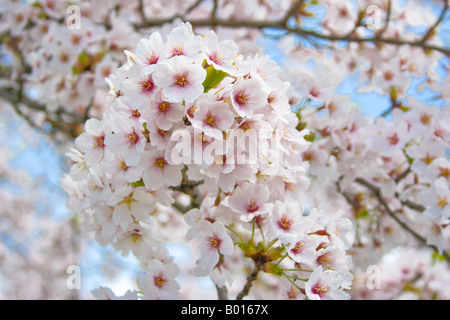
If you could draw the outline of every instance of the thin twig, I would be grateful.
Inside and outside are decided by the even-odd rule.
[[[381,190],[370,182],[362,178],[356,178],[355,181],[359,184],[364,186],[370,190],[377,198],[379,202],[388,214],[391,217],[404,229],[408,232],[421,243],[426,246],[432,248],[434,251],[439,253],[439,249],[436,246],[427,244],[427,240],[417,232],[400,219],[397,216],[390,208],[384,199],[381,194]],[[450,262],[450,256],[444,251],[443,255],[448,262]]]
[[[419,42],[424,43],[430,39],[433,35],[437,27],[442,23],[449,8],[449,6],[447,0],[443,0],[443,2],[444,6],[442,11],[436,22],[430,27],[426,33]]]

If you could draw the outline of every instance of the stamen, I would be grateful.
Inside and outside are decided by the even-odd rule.
[[[134,144],[138,142],[139,140],[139,136],[135,133],[137,132],[132,131],[130,132],[128,132],[128,140],[130,144]]]
[[[298,254],[303,250],[304,244],[302,241],[300,241],[296,243],[295,247],[291,249],[291,252],[295,253],[293,254]]]
[[[221,243],[221,239],[217,237],[209,237],[209,244],[211,248],[219,249],[217,248],[219,248]]]
[[[159,111],[162,112],[166,112],[169,108],[169,104],[165,101],[164,101],[160,103],[159,107]]]
[[[247,211],[250,213],[252,213],[258,210],[259,208],[258,204],[257,204],[255,199],[252,199],[250,203],[249,203],[247,207]]]
[[[279,220],[278,221],[278,226],[285,231],[290,229],[292,225],[292,221],[288,218],[290,217],[284,217]]]
[[[184,74],[180,75],[177,75],[175,78],[175,84],[181,87],[185,87],[188,83],[188,80],[186,75]]]
[[[172,49],[172,57],[177,56],[183,55],[184,54],[183,50],[183,46],[182,45],[178,45],[178,46]]]
[[[102,147],[106,146],[104,144],[105,136],[100,136],[96,137],[95,141],[93,145],[95,146],[93,147]]]
[[[443,196],[445,197],[438,196],[438,199],[439,201],[437,205],[439,207],[444,207],[449,204],[448,203],[447,197]]]
[[[141,82],[141,87],[142,91],[151,92],[154,88],[154,84],[151,78],[148,78],[148,79]]]
[[[311,289],[312,293],[319,295],[321,297],[322,297],[328,292],[328,288],[323,285],[319,283],[318,283]]]
[[[217,127],[216,122],[216,121],[213,115],[210,114],[209,113],[204,121],[204,123],[212,127]]]
[[[167,281],[163,276],[162,274],[157,275],[159,276],[154,276],[154,285],[159,288],[162,288]]]
[[[239,105],[242,105],[246,103],[248,99],[248,96],[244,94],[246,93],[240,92],[242,93],[237,94],[235,97],[235,99]]]
[[[167,163],[165,159],[162,157],[158,158],[155,161],[155,166],[160,167],[158,168],[163,168]]]

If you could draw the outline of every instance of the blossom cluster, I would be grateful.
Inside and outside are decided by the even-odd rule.
[[[183,208],[179,196],[188,196],[184,219],[188,227],[186,239],[198,244],[197,265],[193,273],[198,276],[209,276],[219,288],[232,283],[233,277],[227,266],[227,259],[265,259],[261,269],[267,273],[287,277],[289,285],[280,289],[280,294],[311,298],[344,298],[351,284],[350,257],[345,253],[349,246],[346,236],[352,225],[343,213],[331,214],[318,208],[306,208],[302,200],[309,181],[301,155],[310,145],[304,138],[309,130],[297,131],[298,120],[289,103],[289,84],[284,81],[279,67],[265,55],[246,58],[238,53],[238,48],[233,41],[219,39],[213,30],[201,36],[194,34],[189,23],[182,23],[171,31],[164,40],[158,31],[139,41],[135,51],[125,51],[128,61],[107,79],[111,89],[107,99],[107,108],[101,120],[88,119],[84,131],[75,141],[75,147],[69,155],[74,163],[70,172],[63,180],[63,185],[70,195],[69,204],[71,210],[88,212],[90,227],[96,230],[96,239],[103,245],[111,244],[116,250],[126,254],[131,251],[140,261],[142,268],[148,273],[139,282],[144,298],[157,299],[177,298],[181,286],[174,280],[180,271],[163,244],[167,240],[161,235],[160,212]]]
[[[406,300],[448,300],[450,295],[449,285],[450,281],[447,261],[433,259],[432,249],[426,248],[418,249],[403,247],[398,247],[388,254],[381,260],[379,265],[370,273],[356,273],[353,285],[354,292],[351,298],[361,300],[391,300],[395,299]],[[368,287],[374,287],[376,290],[369,290]]]

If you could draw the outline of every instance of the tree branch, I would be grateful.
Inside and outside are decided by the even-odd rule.
[[[260,270],[262,269],[263,265],[264,264],[255,263],[255,267],[252,273],[248,276],[245,284],[243,288],[239,293],[236,298],[236,300],[241,300],[246,296],[248,295],[251,288],[253,284],[253,281],[256,280],[257,277]]]
[[[439,249],[436,246],[427,244],[427,240],[417,232],[410,227],[404,222],[400,219],[397,216],[390,208],[382,196],[379,188],[368,181],[362,178],[355,178],[355,182],[366,187],[375,195],[379,202],[388,214],[390,216],[404,229],[408,232],[421,243],[426,246],[432,248],[434,251],[439,253]],[[450,256],[444,251],[443,255],[450,264]]]
[[[289,26],[286,17],[284,17],[278,20],[231,20],[221,19],[217,17],[213,19],[209,18],[205,19],[193,19],[189,21],[193,27],[206,27],[219,26],[229,28],[250,28],[262,30],[268,28],[283,30],[288,34],[292,34],[307,37],[313,37],[334,42],[338,41],[342,41],[360,43],[383,43],[401,46],[402,45],[408,45],[414,47],[419,47],[425,50],[432,50],[440,52],[450,57],[450,48],[447,48],[429,44],[421,41],[413,41],[395,38],[383,37],[378,35],[371,37],[362,38],[350,35],[329,35],[310,30]],[[164,24],[173,22],[177,18],[186,19],[177,15],[178,16],[160,19],[151,19],[145,22],[147,23],[135,24],[134,27],[138,30],[144,28],[159,26]],[[302,1],[297,2],[301,3]]]
[[[423,37],[420,41],[422,43],[424,43],[434,36],[435,31],[440,24],[441,24],[444,19],[447,12],[449,8],[449,4],[448,4],[447,0],[443,0],[444,7],[443,8],[440,15],[434,25],[431,26]]]

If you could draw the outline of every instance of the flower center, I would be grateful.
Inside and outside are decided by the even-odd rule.
[[[188,84],[188,80],[186,75],[184,74],[180,74],[175,77],[175,84],[180,87],[184,87]]]
[[[129,168],[128,167],[125,162],[126,161],[120,161],[120,169],[124,171],[125,171]]]
[[[137,242],[141,242],[143,240],[142,236],[139,232],[138,230],[134,230],[130,236],[130,241],[131,239],[132,243],[136,244]]]
[[[96,137],[94,144],[94,147],[101,148],[102,148],[106,145],[104,145],[105,136],[101,135],[103,136],[100,136]]]
[[[128,135],[128,140],[129,144],[135,144],[139,141],[139,137],[136,132],[132,131],[130,132],[128,132],[127,137]]]
[[[154,285],[159,288],[162,288],[167,281],[163,276],[162,274],[157,275],[159,276],[155,276],[153,277],[154,281]]]
[[[312,293],[315,294],[320,295],[318,296],[322,297],[328,292],[328,288],[325,286],[319,283],[315,285],[311,290]]]
[[[158,128],[158,130],[157,130],[159,135],[162,137],[166,136],[170,131],[169,130],[165,130],[160,128]]]
[[[216,64],[219,65],[223,64],[223,55],[219,55],[219,53],[215,52],[213,53],[209,56],[209,59]]]
[[[447,197],[443,196],[445,197],[438,196],[438,199],[439,201],[437,205],[439,207],[444,207],[448,204]]]
[[[160,103],[159,106],[159,111],[162,112],[166,112],[169,108],[169,104],[166,102],[164,101]]]
[[[327,265],[331,260],[328,254],[326,253],[322,255],[321,255],[317,258],[317,262],[321,264],[322,265]]]
[[[290,229],[292,225],[292,220],[288,217],[284,217],[278,220],[278,225],[282,230],[286,231]]]
[[[154,88],[154,84],[151,78],[148,78],[148,79],[141,82],[141,87],[142,91],[149,92],[151,92]]]
[[[255,199],[252,199],[248,205],[247,206],[247,211],[250,213],[252,213],[258,210],[259,208],[259,207]]]
[[[399,138],[397,134],[397,133],[393,134],[392,136],[388,137],[388,140],[391,145],[395,145],[399,142]]]
[[[129,210],[130,208],[131,210],[132,204],[136,201],[132,198],[132,194],[130,194],[130,195],[124,198],[119,204],[125,204]]]
[[[425,163],[429,165],[430,164],[434,161],[434,157],[430,156],[432,155],[427,154],[425,158],[423,160]]]
[[[172,51],[172,57],[177,56],[183,55],[184,54],[183,47],[182,45],[178,45],[178,46],[173,48]]]
[[[209,244],[211,248],[219,249],[221,243],[221,239],[215,236],[213,237],[209,237]]]
[[[216,120],[214,116],[209,113],[208,114],[206,118],[205,117],[204,123],[210,126],[211,127],[217,127],[216,122]]]
[[[138,118],[142,115],[140,113],[137,109],[132,112],[132,117],[134,118]]]
[[[156,64],[158,62],[159,58],[154,52],[153,50],[152,53],[148,52],[146,54],[147,64],[149,65]]]
[[[241,106],[245,104],[246,102],[247,104],[248,96],[243,92],[239,93],[235,96],[235,98],[236,102]]]
[[[303,250],[304,244],[302,241],[300,241],[296,243],[295,247],[291,249],[291,252],[295,253],[293,254],[298,254]]]
[[[160,157],[156,159],[155,162],[155,166],[159,167],[160,168],[164,168],[164,167],[167,163],[165,159],[163,158],[165,157]]]
[[[439,172],[439,177],[444,177],[448,179],[450,176],[450,168],[444,167],[439,167],[440,173]]]

